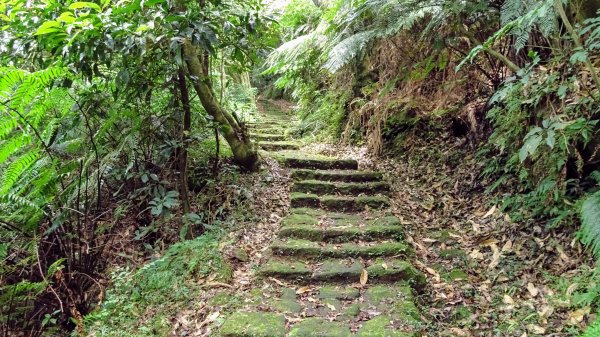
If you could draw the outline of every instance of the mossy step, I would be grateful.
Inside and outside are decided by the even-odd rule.
[[[409,263],[403,260],[392,258],[378,258],[373,261],[367,261],[366,265],[362,262],[356,259],[330,259],[317,263],[311,264],[290,258],[277,257],[273,257],[259,269],[258,275],[262,277],[272,277],[305,284],[316,282],[359,283],[362,271],[367,270],[368,280],[369,284],[374,283],[404,281],[411,285],[414,289],[421,290],[425,286],[426,280],[424,275]]]
[[[323,227],[315,225],[298,224],[300,225],[291,225],[283,226],[278,233],[279,238],[290,238],[310,240],[314,241],[333,242],[346,242],[359,240],[364,241],[372,241],[382,239],[402,239],[404,227],[400,225],[380,225],[374,224],[362,226],[348,225]]]
[[[264,150],[271,151],[292,150],[297,150],[301,147],[298,143],[287,141],[264,141],[266,142],[261,142],[259,143],[260,147]]]
[[[332,181],[355,182],[368,182],[381,181],[383,177],[382,173],[378,172],[347,170],[323,170],[301,169],[294,169],[291,175],[294,180],[311,180]]]
[[[361,257],[366,258],[392,256],[406,256],[412,253],[411,249],[404,243],[400,242],[379,242],[359,245],[354,243],[336,244],[321,244],[312,241],[295,239],[289,239],[285,241],[276,241],[270,246],[273,255],[304,257],[313,259],[318,258],[340,258]]]
[[[312,193],[320,195],[329,194],[360,195],[361,194],[389,194],[390,190],[390,184],[383,182],[332,182],[316,180],[304,180],[300,181],[296,181],[293,186],[292,192]]]
[[[290,330],[289,337],[353,337],[349,325],[339,322],[332,322],[328,320],[320,318],[308,318],[299,323],[295,324]]]
[[[291,168],[304,169],[311,169],[328,170],[332,169],[341,170],[358,170],[358,161],[351,159],[340,159],[319,155],[305,153],[297,151],[281,151],[272,154],[274,158],[280,161],[284,165]]]
[[[261,142],[266,141],[284,141],[286,138],[286,136],[282,134],[271,134],[255,133],[251,133],[251,137],[257,141]]]
[[[319,196],[315,194],[309,194],[297,192],[293,192],[290,197],[291,207],[307,207],[320,208],[328,210],[341,211],[361,211],[368,207],[371,209],[381,209],[389,206],[389,199],[384,196],[369,196],[345,197],[330,195]]]
[[[279,314],[250,312],[246,313],[242,312],[236,312],[226,319],[220,329],[220,337],[285,337],[286,333],[285,318],[284,316]]]

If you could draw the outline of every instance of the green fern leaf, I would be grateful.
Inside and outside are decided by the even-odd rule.
[[[5,173],[0,184],[0,194],[6,194],[13,186],[17,181],[22,174],[34,163],[39,159],[39,152],[35,151],[28,152],[18,158],[10,164]]]
[[[582,205],[581,210],[582,227],[580,233],[582,242],[587,246],[591,248],[592,251],[597,258],[600,258],[600,190],[587,198]]]

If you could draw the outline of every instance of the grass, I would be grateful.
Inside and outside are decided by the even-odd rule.
[[[195,239],[178,243],[170,247],[163,256],[146,264],[134,271],[124,268],[119,268],[114,271],[111,278],[112,284],[106,292],[106,296],[99,308],[85,317],[85,323],[88,330],[88,335],[109,337],[116,336],[140,337],[145,336],[165,336],[170,333],[174,316],[190,308],[190,304],[204,292],[200,280],[210,278],[214,281],[225,281],[231,277],[231,270],[220,254],[219,249],[219,238],[212,234],[206,234]]]

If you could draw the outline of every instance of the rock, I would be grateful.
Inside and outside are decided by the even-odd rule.
[[[220,330],[220,337],[285,337],[285,319],[283,315],[281,315],[270,313],[246,313],[238,312],[233,314],[225,320]]]

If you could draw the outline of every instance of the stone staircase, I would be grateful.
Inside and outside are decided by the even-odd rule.
[[[411,248],[403,242],[403,227],[400,221],[388,212],[390,187],[379,172],[359,171],[356,160],[332,158],[300,152],[299,144],[285,140],[285,126],[290,124],[289,117],[272,111],[264,117],[264,123],[256,123],[253,135],[263,149],[291,170],[293,181],[290,214],[283,219],[277,237],[270,246],[270,255],[255,273],[271,285],[268,290],[258,290],[253,298],[247,299],[248,307],[227,317],[219,331],[221,337],[338,337],[355,336],[364,337],[403,337],[416,336],[422,325],[421,314],[415,303],[415,295],[425,287],[426,277],[409,263],[412,253]]]

